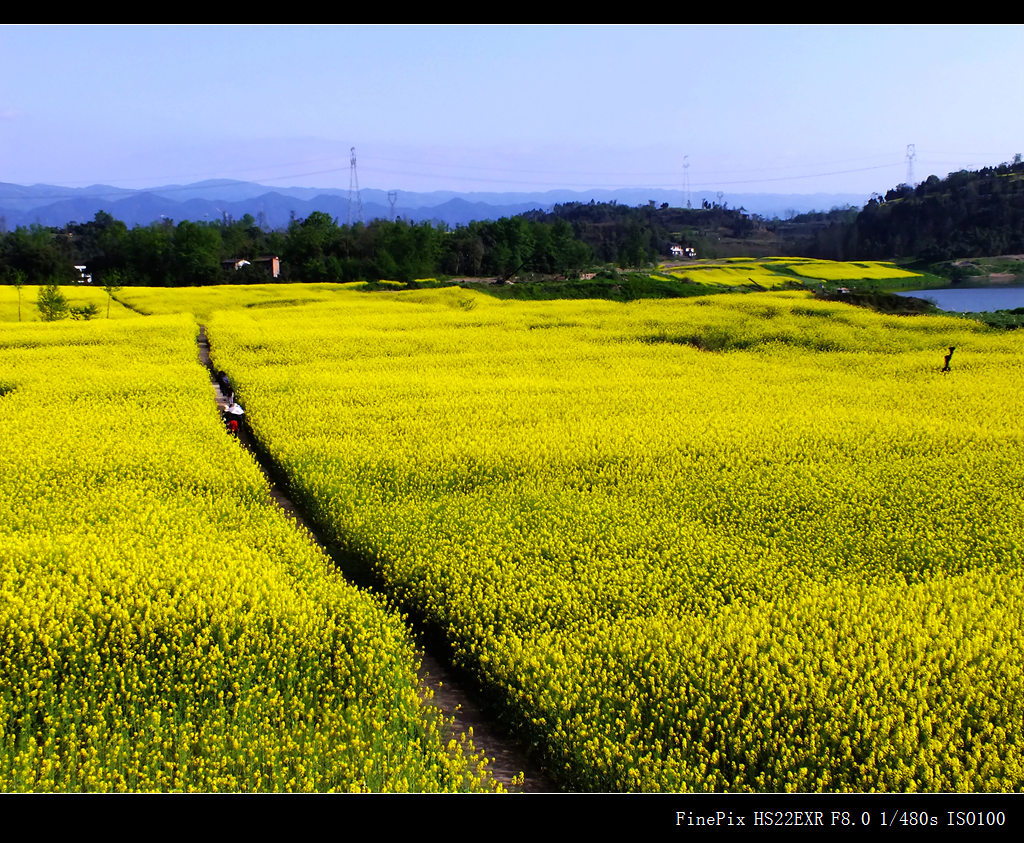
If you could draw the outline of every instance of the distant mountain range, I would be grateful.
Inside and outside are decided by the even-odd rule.
[[[79,188],[44,185],[22,186],[0,182],[0,231],[33,224],[59,227],[71,222],[89,222],[100,209],[131,226],[146,225],[164,218],[174,220],[213,221],[227,217],[238,219],[248,213],[269,229],[286,227],[292,218],[302,219],[317,210],[328,214],[342,224],[357,220],[390,219],[393,214],[388,190],[368,189],[360,190],[361,216],[346,189],[274,188],[256,183],[228,180],[210,180],[187,185],[172,185],[136,190],[101,185]],[[633,206],[649,203],[682,205],[680,190],[633,189],[577,191],[561,190],[527,193],[397,192],[394,215],[413,222],[428,221],[457,226],[477,220],[497,219],[536,209],[549,210],[556,204],[570,202],[613,202]],[[768,218],[852,205],[860,208],[870,197],[862,194],[726,194],[721,202]],[[695,208],[705,201],[718,203],[717,193],[694,193],[690,201]]]

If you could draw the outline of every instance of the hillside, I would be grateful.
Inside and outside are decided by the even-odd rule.
[[[1018,154],[1013,162],[974,171],[958,171],[941,179],[933,174],[916,186],[902,184],[869,200],[854,220],[837,220],[818,229],[802,248],[810,255],[835,259],[896,259],[913,257],[928,262],[1024,252],[1024,166]]]

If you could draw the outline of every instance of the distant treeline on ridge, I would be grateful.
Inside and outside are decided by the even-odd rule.
[[[573,202],[555,206],[551,212],[536,211],[452,228],[442,223],[379,220],[343,226],[319,210],[278,230],[265,230],[252,216],[209,222],[163,220],[131,228],[102,210],[86,223],[72,222],[60,228],[34,225],[0,233],[0,283],[67,283],[82,279],[83,271],[99,284],[114,276],[120,284],[168,286],[226,283],[289,282],[409,281],[441,277],[509,277],[519,272],[572,277],[597,266],[644,267],[672,257],[672,247],[694,247],[699,257],[793,255],[840,260],[916,258],[929,261],[1024,252],[1024,164],[1018,154],[1012,162],[976,171],[959,171],[942,180],[932,175],[916,186],[902,185],[875,196],[861,209],[849,208],[799,215],[789,220],[766,220],[745,211],[705,202],[701,208]],[[273,255],[279,262],[260,261]]]
[[[93,220],[57,228],[35,225],[0,234],[0,276],[9,283],[16,272],[30,284],[80,280],[82,265],[98,284],[110,273],[116,273],[121,283],[140,285],[190,285],[266,282],[273,266],[258,259],[273,256],[279,257],[280,281],[334,282],[391,280],[405,282],[432,277],[506,277],[518,272],[572,276],[593,265],[646,266],[668,255],[672,236],[664,224],[681,220],[665,215],[668,210],[706,225],[726,222],[737,233],[754,225],[744,212],[719,208],[695,210],[641,208],[594,202],[557,206],[552,213],[538,212],[451,228],[444,224],[375,220],[366,224],[340,225],[326,213],[315,212],[279,231],[261,229],[252,216],[215,222],[165,221],[130,228],[106,212],[97,212]],[[682,237],[700,237],[693,227]]]

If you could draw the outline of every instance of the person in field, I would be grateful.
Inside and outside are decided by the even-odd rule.
[[[234,395],[229,378],[226,373],[222,371],[219,374],[217,378],[218,384],[224,396],[230,401],[234,401]]]
[[[224,411],[224,416],[227,426],[231,432],[237,434],[241,432],[244,419],[244,411],[238,403],[234,399],[233,394],[229,403]]]

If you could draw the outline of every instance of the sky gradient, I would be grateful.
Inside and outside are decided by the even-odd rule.
[[[913,180],[1005,162],[1024,149],[1024,111],[1019,107],[1024,78],[1024,26],[952,26],[647,26],[74,26],[4,25],[0,27],[0,182],[80,187],[99,183],[135,188],[227,177],[275,186],[350,187],[350,148],[355,146],[359,187],[402,190],[511,191],[637,187],[683,188],[685,160],[691,192],[751,193],[882,192],[907,179],[907,144],[914,144]]]

